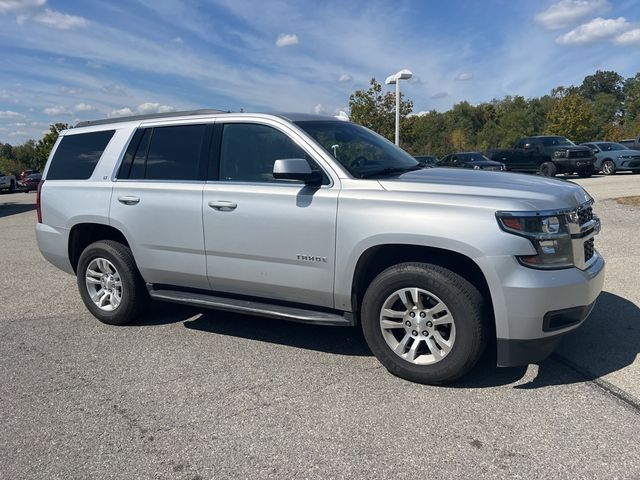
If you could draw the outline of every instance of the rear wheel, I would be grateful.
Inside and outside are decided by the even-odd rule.
[[[539,168],[539,172],[542,176],[549,177],[553,177],[556,175],[557,169],[556,165],[552,162],[548,161],[543,163],[542,163]]]
[[[77,269],[77,283],[82,298],[89,311],[101,322],[113,325],[122,325],[130,322],[142,313],[148,303],[149,296],[142,278],[138,271],[130,249],[120,243],[108,239],[91,244],[84,250],[79,259]]]
[[[362,328],[369,347],[381,363],[393,374],[412,381],[428,384],[444,384],[461,377],[473,367],[481,355],[486,342],[486,329],[482,318],[483,300],[479,291],[462,277],[444,267],[423,263],[404,263],[389,268],[378,275],[368,287],[362,303]]]
[[[611,160],[604,160],[602,164],[601,170],[604,175],[614,175],[616,172],[616,167],[615,163]]]

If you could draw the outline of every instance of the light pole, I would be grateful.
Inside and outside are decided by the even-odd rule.
[[[400,142],[399,141],[400,112],[400,87],[399,89],[400,80],[407,80],[412,77],[412,73],[409,69],[404,69],[397,72],[397,73],[386,78],[385,84],[391,85],[395,84],[396,92],[396,108],[395,131],[395,144],[399,146]]]

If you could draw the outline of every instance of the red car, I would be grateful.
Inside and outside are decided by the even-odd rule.
[[[22,180],[22,186],[26,194],[30,191],[36,191],[40,182],[42,178],[42,174],[38,173],[34,174],[29,174],[26,178]]]
[[[28,169],[30,170],[25,170],[21,172],[18,178],[18,184],[22,185],[29,175],[36,174],[40,173],[36,170],[34,170]]]

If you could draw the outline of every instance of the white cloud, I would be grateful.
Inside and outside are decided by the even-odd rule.
[[[28,132],[22,130],[18,130],[7,134],[11,137],[16,137],[20,136],[20,137],[24,136],[28,134]]]
[[[134,112],[129,107],[125,107],[120,109],[114,110],[107,116],[110,117],[116,117],[129,116],[134,115]]]
[[[72,95],[76,95],[83,92],[82,91],[82,90],[78,88],[66,87],[61,87],[60,90],[60,92],[65,94]]]
[[[610,6],[608,0],[560,0],[557,4],[551,5],[548,9],[538,13],[535,17],[535,21],[547,29],[552,30],[564,28],[570,26],[580,20],[591,15],[604,13],[609,10]]]
[[[557,38],[556,43],[564,45],[583,45],[610,39],[623,33],[632,26],[623,16],[616,19],[606,19],[599,17],[581,25],[567,33]]]
[[[184,44],[184,40],[179,36],[177,36],[171,40],[173,43],[178,44]]]
[[[119,85],[113,84],[108,84],[110,85],[105,85],[100,88],[100,90],[104,93],[111,95],[118,96],[127,96],[127,92],[125,88]]]
[[[276,42],[276,46],[279,47],[284,47],[298,44],[299,42],[298,36],[295,34],[281,34],[277,37]]]
[[[351,75],[347,74],[341,74],[338,80],[340,82],[349,82],[353,80],[353,78]]]
[[[14,111],[8,110],[3,110],[5,111],[0,111],[0,118],[15,118],[23,116],[19,113]]]
[[[59,106],[54,106],[46,107],[43,111],[43,113],[47,115],[52,116],[66,115],[70,113],[65,107],[61,106],[57,105]]]
[[[313,109],[314,113],[320,115],[327,114],[328,112],[326,108],[321,104],[316,104]]]
[[[46,0],[0,0],[0,13],[21,12],[42,7],[46,2]]]
[[[138,113],[142,114],[163,113],[176,111],[174,107],[166,105],[161,105],[160,103],[156,103],[146,102],[147,103],[140,104],[137,108]]]
[[[446,92],[440,92],[435,94],[430,97],[432,99],[442,99],[448,96],[448,93]]]
[[[619,44],[627,45],[632,44],[640,44],[640,28],[637,28],[627,31],[620,35],[616,37],[614,41]]]
[[[466,73],[461,73],[456,76],[455,79],[455,80],[460,81],[467,81],[472,79],[473,78],[473,74],[468,72],[464,72]]]
[[[15,123],[11,123],[10,126],[21,127],[27,126],[25,122],[17,122]]]
[[[89,104],[83,103],[79,103],[74,106],[74,110],[77,112],[83,112],[88,111],[95,110],[95,107]]]
[[[81,28],[87,26],[89,22],[86,18],[78,16],[66,14],[56,11],[47,8],[33,16],[33,20],[49,27],[64,30],[69,30],[77,28]]]

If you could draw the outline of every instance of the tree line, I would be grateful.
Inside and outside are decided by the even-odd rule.
[[[474,105],[466,101],[455,104],[450,110],[443,112],[433,110],[420,115],[411,115],[414,103],[401,95],[401,146],[410,153],[442,156],[457,151],[484,151],[494,148],[510,148],[519,137],[544,134],[565,136],[577,143],[594,140],[609,140],[613,141],[636,136],[640,131],[640,72],[634,76],[626,79],[614,71],[597,71],[593,74],[586,76],[579,86],[560,86],[543,96],[526,99],[522,96],[510,96]],[[394,139],[395,105],[395,92],[383,93],[381,84],[372,77],[368,90],[358,90],[351,94],[349,101],[351,119],[381,134],[390,140]]]
[[[401,146],[410,153],[442,156],[455,151],[484,151],[494,148],[509,148],[519,137],[544,134],[563,135],[578,143],[593,140],[617,140],[636,136],[640,131],[640,73],[626,79],[614,71],[598,71],[587,76],[579,86],[557,87],[544,96],[526,99],[522,96],[510,96],[474,105],[464,100],[443,113],[433,110],[421,115],[411,115],[414,103],[401,94]],[[367,89],[357,90],[350,95],[349,102],[351,120],[372,129],[390,140],[394,139],[395,111],[395,92],[383,92],[383,86],[373,77]],[[42,169],[58,136],[58,132],[70,126],[64,123],[55,123],[39,141],[29,140],[20,145],[0,143],[0,171],[15,174],[27,169]]]

